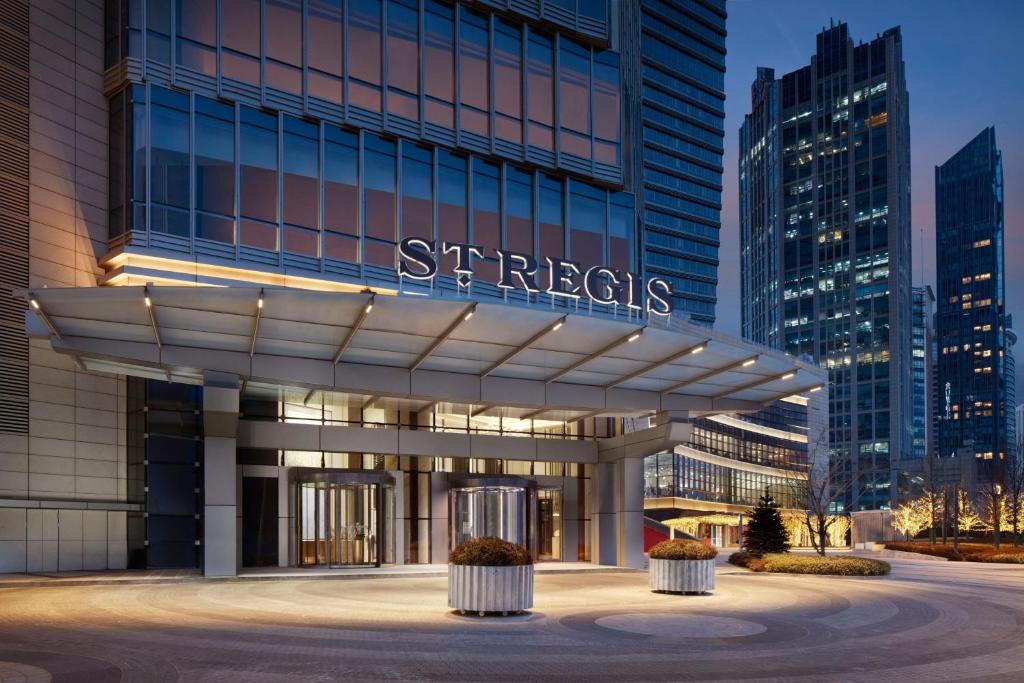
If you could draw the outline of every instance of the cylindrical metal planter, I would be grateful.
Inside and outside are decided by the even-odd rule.
[[[448,606],[456,610],[482,613],[489,612],[518,612],[533,607],[533,587],[534,569],[533,565],[509,566],[470,566],[449,564],[449,576]]]
[[[652,590],[683,593],[700,593],[713,591],[715,583],[715,560],[665,560],[652,558],[649,562],[649,585]]]

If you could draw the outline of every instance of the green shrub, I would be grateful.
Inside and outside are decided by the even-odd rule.
[[[532,564],[533,560],[528,551],[523,547],[495,537],[481,537],[468,540],[455,547],[450,554],[449,560],[451,564],[471,566],[515,566]]]
[[[705,545],[699,542],[682,539],[670,539],[658,543],[650,549],[649,555],[651,559],[670,560],[707,560],[715,558],[718,553],[718,549],[711,545]]]
[[[765,554],[759,557],[751,553],[739,552],[731,555],[728,562],[758,572],[849,576],[876,576],[887,575],[891,568],[889,564],[878,560],[855,557],[831,556],[826,557],[772,553]]]

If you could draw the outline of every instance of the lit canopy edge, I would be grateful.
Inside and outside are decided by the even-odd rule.
[[[534,409],[602,411],[623,415],[667,411],[700,415],[754,411],[776,400],[823,386],[828,381],[825,370],[781,353],[683,321],[651,319],[645,328],[635,320],[594,316],[561,308],[409,296],[378,296],[369,303],[366,294],[260,287],[207,288],[150,286],[130,287],[44,288],[19,292],[31,303],[25,317],[28,336],[47,339],[55,351],[72,355],[91,369],[143,375],[158,371],[178,381],[200,383],[210,373],[236,375],[241,379],[381,396],[515,406]],[[699,345],[701,353],[682,353]]]

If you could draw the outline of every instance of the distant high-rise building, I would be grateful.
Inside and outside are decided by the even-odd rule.
[[[1016,446],[1019,442],[1019,435],[1021,426],[1017,416],[1015,356],[1013,350],[1018,340],[1015,332],[1010,327],[1009,317],[1005,334],[1006,338],[1005,357],[1006,399],[1007,442],[1011,457],[1019,457],[1019,450]]]
[[[928,455],[933,408],[932,398],[932,374],[933,370],[932,343],[933,332],[932,328],[935,297],[930,286],[912,288],[913,310],[912,341],[913,415],[913,443],[912,458],[923,459]]]
[[[817,49],[809,65],[776,79],[771,69],[759,69],[752,91],[752,108],[740,130],[739,183],[743,282],[742,325],[744,336],[820,362],[830,373],[830,450],[832,457],[846,461],[851,485],[844,501],[849,510],[891,507],[898,461],[912,456],[911,287],[909,120],[900,28],[891,28],[867,43],[853,44],[845,22],[823,30],[817,37]]]
[[[1008,415],[1014,408],[1008,403],[1007,362],[1007,318],[1005,314],[1003,188],[1001,153],[996,145],[994,128],[988,127],[935,171],[937,280],[938,373],[943,399],[938,448],[945,455],[967,447],[979,461],[978,481],[1000,477],[1008,448]]]

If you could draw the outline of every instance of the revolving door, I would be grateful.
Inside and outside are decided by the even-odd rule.
[[[337,567],[350,566],[375,566],[394,562],[394,479],[389,475],[378,472],[310,469],[298,468],[292,476],[296,502],[296,565],[301,566]]]

